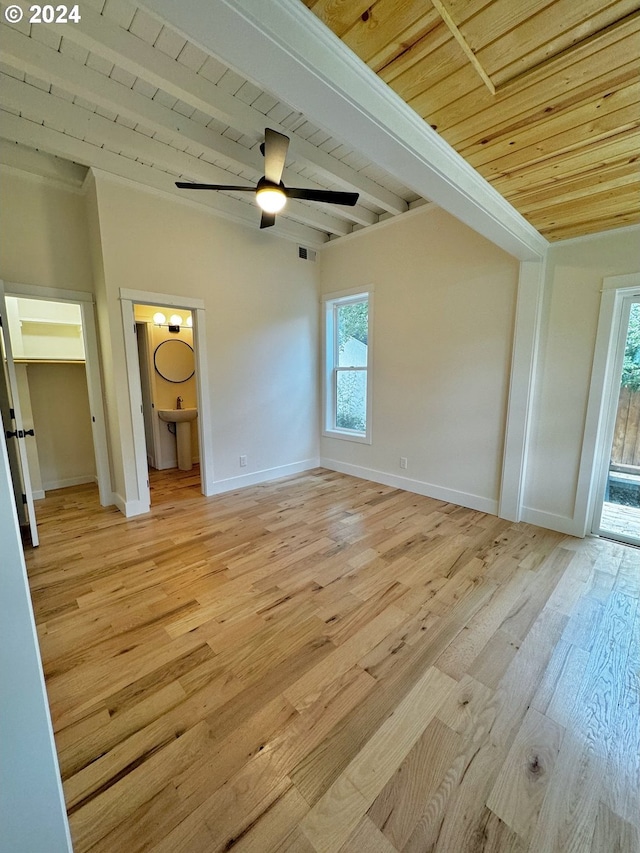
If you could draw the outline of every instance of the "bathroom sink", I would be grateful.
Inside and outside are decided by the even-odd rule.
[[[169,423],[175,423],[176,444],[178,468],[185,471],[191,470],[192,466],[191,443],[191,428],[190,423],[196,419],[198,414],[197,408],[185,408],[181,409],[157,409],[158,417],[163,421]]]
[[[158,409],[158,417],[165,422],[180,423],[194,421],[197,417],[197,408],[186,408],[182,409]]]

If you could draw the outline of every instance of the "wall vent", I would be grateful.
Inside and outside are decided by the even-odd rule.
[[[316,251],[299,245],[298,250],[298,257],[301,259],[310,261],[315,262],[316,258]]]

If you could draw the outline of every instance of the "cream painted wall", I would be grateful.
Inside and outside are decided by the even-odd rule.
[[[110,320],[101,240],[100,221],[94,175],[89,171],[84,185],[88,244],[90,249],[91,268],[94,288],[98,335],[98,342],[105,411],[107,448],[111,478],[111,487],[115,498],[117,494],[116,484],[124,484],[125,468],[123,464],[123,453],[119,450],[120,442],[118,407],[116,394],[119,383],[116,378],[115,367],[110,344]]]
[[[571,530],[576,504],[576,492],[603,281],[605,277],[640,271],[640,228],[626,228],[590,237],[553,244],[548,252],[538,368],[525,494],[525,517],[538,524],[562,530]]]
[[[95,480],[96,472],[86,374],[84,363],[72,364],[55,363],[43,364],[29,363],[27,367],[28,383],[37,442],[39,465],[44,491]]]
[[[321,277],[323,293],[373,286],[375,292],[373,409],[372,446],[329,438],[321,438],[321,456],[329,465],[496,513],[501,471],[518,271],[517,261],[438,208],[421,209],[383,227],[325,246],[321,256]],[[409,460],[406,472],[398,467],[401,455]]]
[[[19,283],[84,291],[92,291],[92,275],[86,218],[85,199],[79,190],[52,183],[44,179],[3,168],[1,176],[3,202],[0,209],[0,278]]]
[[[298,259],[296,246],[270,233],[248,229],[207,213],[200,207],[155,194],[97,172],[93,194],[93,227],[98,226],[105,284],[96,286],[101,332],[108,317],[110,358],[108,398],[112,450],[122,447],[121,459],[114,467],[116,492],[124,499],[136,495],[132,462],[133,443],[126,384],[115,377],[125,378],[124,342],[118,297],[120,288],[204,299],[207,324],[215,480],[233,482],[234,478],[269,471],[276,476],[288,466],[316,460],[318,452],[317,436],[318,414],[317,396],[318,344],[317,265]],[[247,467],[240,469],[239,455],[247,455]]]

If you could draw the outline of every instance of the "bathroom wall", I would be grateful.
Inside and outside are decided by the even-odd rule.
[[[151,325],[150,330],[150,364],[152,368],[152,385],[154,396],[154,405],[157,418],[157,409],[176,408],[177,396],[183,396],[183,408],[194,408],[198,406],[195,375],[185,382],[173,383],[166,380],[153,368],[153,355],[157,347],[166,340],[181,340],[193,347],[193,333],[191,329],[181,327],[180,333],[169,333],[167,328]],[[168,428],[168,424],[158,421],[160,439],[158,469],[177,467],[176,446],[175,437]],[[191,425],[191,436],[192,462],[199,462],[198,427],[196,420]]]
[[[186,325],[187,319],[191,316],[189,311],[161,306],[135,305],[134,310],[134,317],[137,323],[145,323],[147,331],[149,382],[154,406],[153,411],[144,415],[156,420],[156,429],[151,431],[158,437],[153,449],[154,467],[160,470],[177,467],[176,446],[175,436],[169,429],[167,424],[159,420],[157,410],[176,408],[178,395],[183,398],[183,408],[198,408],[196,381],[195,375],[186,381],[178,383],[171,382],[162,377],[154,367],[154,354],[158,346],[166,341],[179,340],[194,348],[193,331]],[[181,316],[183,321],[179,332],[170,332],[166,324],[159,326],[153,323],[153,315],[160,311],[167,318],[174,314]],[[195,420],[191,425],[192,462],[197,463],[199,459],[198,424]]]

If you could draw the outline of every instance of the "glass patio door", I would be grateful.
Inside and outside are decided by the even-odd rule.
[[[622,309],[622,321],[616,363],[617,387],[613,389],[607,436],[608,457],[603,460],[600,483],[600,499],[595,515],[594,533],[623,542],[640,546],[640,293],[625,299]]]

